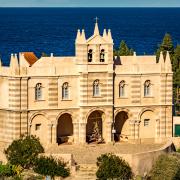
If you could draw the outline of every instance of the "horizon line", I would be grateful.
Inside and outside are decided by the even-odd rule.
[[[100,6],[78,6],[80,7],[76,6],[0,6],[0,8],[180,8],[180,6],[170,6],[172,7],[166,6],[117,6],[119,7],[115,6],[117,7],[113,6],[102,6],[104,7]]]

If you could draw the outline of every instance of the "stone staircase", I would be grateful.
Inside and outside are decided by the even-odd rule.
[[[79,164],[76,172],[71,177],[64,179],[67,180],[96,180],[96,174],[97,168],[96,164]]]

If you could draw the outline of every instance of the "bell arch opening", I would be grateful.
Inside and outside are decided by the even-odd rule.
[[[117,142],[122,141],[120,140],[125,141],[129,140],[128,139],[129,133],[129,125],[128,121],[127,121],[129,117],[128,118],[128,113],[124,111],[122,111],[118,113],[115,118],[114,127],[115,131],[114,136],[114,141]]]
[[[87,120],[86,129],[86,142],[89,143],[102,143],[104,142],[103,137],[103,114],[105,114],[101,111],[95,110],[97,111],[93,111],[89,116]]]
[[[57,127],[57,143],[60,144],[64,143],[68,144],[72,144],[73,140],[73,127],[72,118],[70,114],[66,113],[64,114],[63,114],[59,117]]]

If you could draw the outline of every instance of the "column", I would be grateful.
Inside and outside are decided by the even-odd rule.
[[[31,122],[28,126],[28,134],[30,137],[31,133],[31,130],[32,124]]]
[[[53,124],[51,128],[52,128],[52,144],[56,144],[57,142],[57,124]]]
[[[106,143],[110,143],[112,140],[112,122],[106,122],[106,135],[105,139],[106,137],[105,141]]]
[[[155,138],[159,138],[160,136],[160,119],[156,119],[156,123],[155,132]]]
[[[74,142],[76,145],[79,141],[79,123],[73,123],[73,132]]]
[[[79,126],[79,142],[83,144],[87,143],[86,142],[86,123],[80,123]]]
[[[50,124],[49,124],[47,125],[48,129],[48,140],[47,144],[51,144],[52,142],[52,126],[54,125]]]
[[[140,121],[135,121],[135,139],[139,139],[139,129]]]
[[[133,120],[129,120],[130,132],[130,139],[135,139],[135,121]]]

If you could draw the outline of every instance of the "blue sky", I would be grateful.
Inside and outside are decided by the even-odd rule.
[[[0,0],[0,7],[180,7],[180,0]]]

